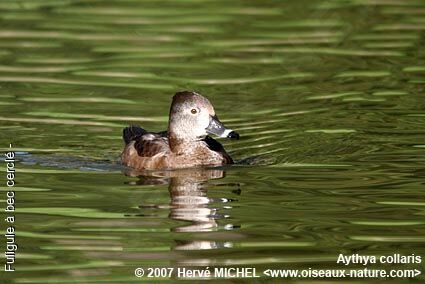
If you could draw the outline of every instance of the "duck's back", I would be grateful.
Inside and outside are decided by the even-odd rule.
[[[131,126],[123,129],[123,138],[126,144],[123,152],[121,156],[121,160],[124,165],[137,169],[163,169],[195,167],[205,165],[214,165],[233,164],[233,160],[226,152],[221,144],[213,138],[207,136],[202,140],[190,143],[186,145],[181,145],[185,151],[178,153],[173,153],[170,148],[167,132],[152,133],[145,130],[138,126]]]
[[[138,169],[144,169],[167,168],[166,159],[164,159],[169,153],[169,146],[166,132],[153,133],[149,132],[138,126],[131,125],[123,130],[123,139],[125,143],[125,147],[122,153],[121,158],[122,163],[127,166]]]

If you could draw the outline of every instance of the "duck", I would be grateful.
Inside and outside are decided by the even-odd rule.
[[[234,161],[219,142],[207,134],[215,135],[219,137],[233,139],[239,139],[239,134],[233,130],[225,127],[215,113],[214,107],[208,99],[198,93],[191,91],[180,91],[173,96],[169,113],[168,130],[159,132],[149,132],[137,125],[131,125],[123,129],[124,148],[121,157],[121,163],[125,166],[137,170],[156,170],[188,168],[207,166],[219,166],[233,164]]]

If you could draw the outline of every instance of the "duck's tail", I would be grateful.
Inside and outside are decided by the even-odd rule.
[[[143,135],[147,133],[148,132],[139,126],[135,125],[130,125],[130,126],[123,129],[123,139],[125,142],[125,144],[129,144],[132,141],[134,141],[141,137]]]

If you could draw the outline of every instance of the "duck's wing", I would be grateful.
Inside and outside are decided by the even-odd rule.
[[[223,146],[217,141],[211,137],[210,136],[206,136],[203,140],[211,151],[213,151],[217,152],[221,154],[224,160],[224,164],[233,164],[234,162],[232,158],[228,154],[225,150]]]
[[[127,147],[134,147],[140,157],[150,157],[154,156],[159,153],[166,153],[169,149],[169,147],[167,135],[167,131],[155,133],[148,132],[139,126],[131,125],[123,130],[123,138],[125,142]]]
[[[169,150],[168,137],[157,133],[147,133],[142,135],[139,139],[135,141],[134,146],[139,156],[144,157],[152,157],[160,153],[167,153]]]

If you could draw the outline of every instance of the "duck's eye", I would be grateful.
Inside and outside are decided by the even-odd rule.
[[[196,114],[198,112],[197,109],[193,108],[192,110],[191,108],[191,113],[194,114]]]

